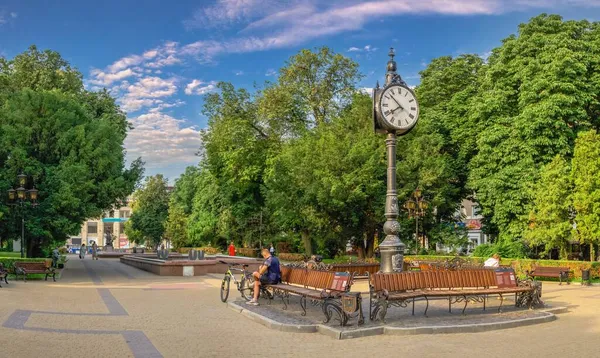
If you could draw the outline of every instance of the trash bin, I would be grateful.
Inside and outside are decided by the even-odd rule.
[[[590,283],[590,271],[589,269],[587,270],[582,270],[582,285],[589,285]]]
[[[197,260],[198,258],[198,252],[194,249],[190,249],[188,253],[188,259],[191,260]]]

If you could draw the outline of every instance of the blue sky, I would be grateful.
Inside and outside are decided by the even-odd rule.
[[[251,0],[157,1],[106,0],[100,1],[0,0],[0,55],[11,58],[32,44],[57,51],[83,73],[88,89],[109,88],[135,127],[126,141],[128,160],[140,156],[146,161],[147,175],[162,173],[172,180],[181,174],[186,166],[199,163],[195,153],[200,145],[199,130],[205,127],[207,119],[201,114],[204,94],[212,92],[217,81],[229,81],[240,87],[252,88],[253,84],[275,79],[277,69],[300,49],[326,45],[356,60],[365,76],[360,86],[371,87],[383,77],[389,47],[396,47],[399,73],[409,84],[418,85],[420,71],[436,56],[476,53],[484,57],[506,37],[517,32],[517,25],[543,12],[560,14],[566,19],[586,19],[594,21],[600,17],[600,0],[302,0]]]

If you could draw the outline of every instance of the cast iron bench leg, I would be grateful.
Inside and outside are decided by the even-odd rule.
[[[499,294],[501,302],[499,307],[498,309],[498,313],[501,313],[502,312],[502,308],[504,300],[503,295],[501,294]]]

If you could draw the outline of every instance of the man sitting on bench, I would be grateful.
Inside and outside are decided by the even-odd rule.
[[[271,255],[268,249],[264,248],[261,252],[262,255],[265,259],[264,264],[260,266],[258,271],[253,273],[254,281],[254,297],[246,304],[253,305],[258,305],[258,298],[261,284],[276,284],[280,282],[281,278],[280,267],[280,263],[277,257]]]

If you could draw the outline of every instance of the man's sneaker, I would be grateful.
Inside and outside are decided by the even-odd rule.
[[[246,304],[251,305],[258,306],[259,304],[257,300],[251,299],[251,300],[246,302]]]

